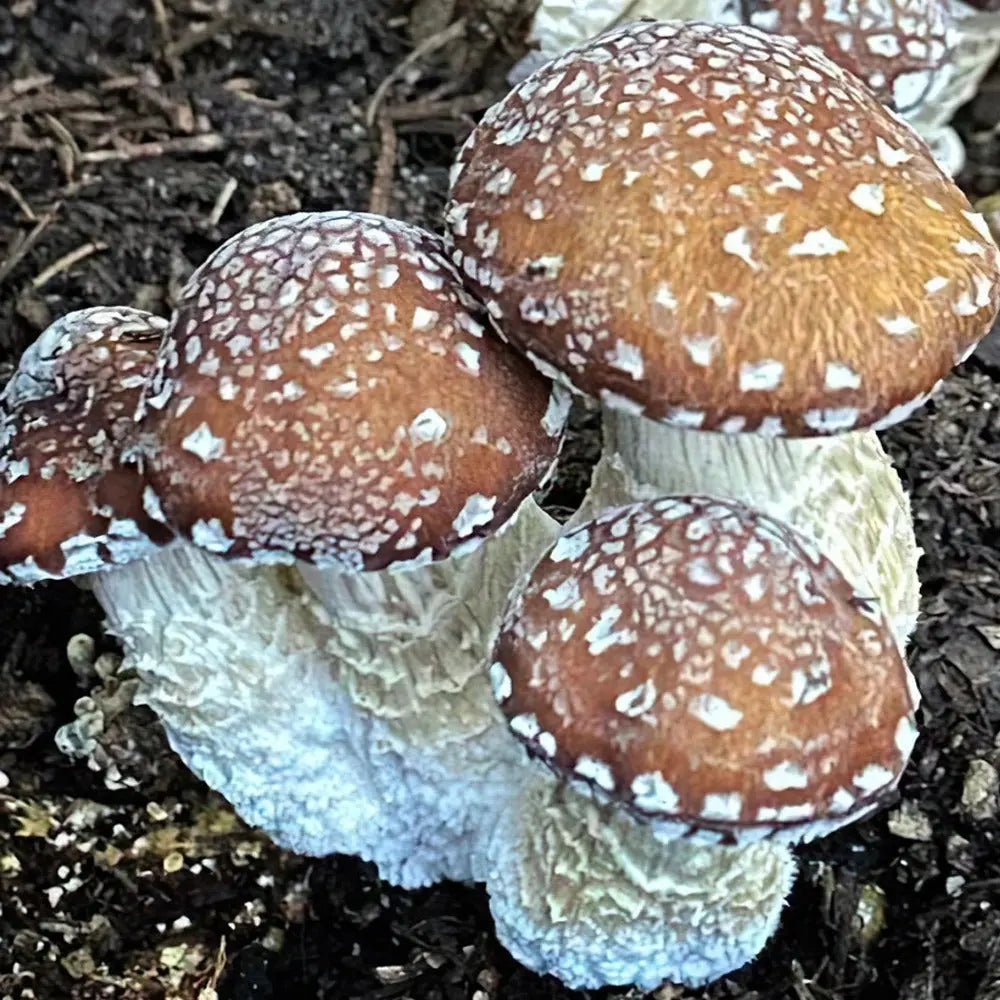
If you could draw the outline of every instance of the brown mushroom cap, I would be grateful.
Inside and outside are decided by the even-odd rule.
[[[403,560],[437,558],[497,528],[542,483],[557,455],[566,408],[553,401],[551,384],[489,331],[483,309],[465,292],[437,237],[409,225],[365,214],[335,212],[286,216],[255,225],[229,240],[195,273],[183,291],[162,350],[158,375],[146,400],[153,484],[172,523],[197,543],[232,558],[292,558],[371,571]]]
[[[140,470],[120,464],[135,435],[133,417],[143,385],[152,369],[166,321],[143,311],[122,307],[100,307],[74,312],[54,322],[22,356],[18,368],[0,395],[3,447],[0,457],[0,581],[30,583],[96,571],[140,557],[173,537],[164,525]]]
[[[814,47],[744,26],[654,21],[624,26],[561,56],[529,77],[488,112],[459,155],[447,217],[454,258],[511,341],[550,374],[558,373],[579,390],[655,420],[707,429],[807,436],[894,422],[907,414],[986,333],[1000,303],[1000,255],[981,217],[935,163],[923,141],[858,82]]]
[[[747,0],[746,9],[749,23],[766,31],[794,36],[803,42],[820,46],[832,60],[866,82],[880,100],[904,113],[928,100],[947,75],[950,51],[954,44],[954,29],[947,4],[939,0]]]
[[[775,835],[799,840],[849,822],[875,807],[897,783],[915,740],[915,693],[894,637],[874,599],[857,594],[833,564],[793,529],[736,501],[685,495],[610,510],[565,535],[539,564],[511,606],[500,633],[491,670],[494,690],[514,732],[552,767],[663,827],[717,832],[739,840]]]

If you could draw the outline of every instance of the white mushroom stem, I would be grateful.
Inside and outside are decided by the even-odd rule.
[[[384,849],[377,860],[383,877],[404,885],[426,884],[442,878],[483,880],[485,874],[486,844],[498,817],[521,792],[526,762],[523,750],[510,734],[489,688],[487,659],[512,589],[555,540],[560,526],[529,499],[498,533],[475,548],[440,562],[359,573],[303,566],[301,574],[325,606],[332,629],[327,648],[340,666],[339,681],[355,708],[380,735],[370,748],[379,800],[389,803],[398,823],[391,856]]]
[[[860,431],[823,438],[803,439],[770,438],[752,434],[732,435],[671,427],[605,407],[603,414],[604,449],[578,520],[604,507],[671,493],[703,493],[740,500],[782,520],[812,538],[860,592],[877,597],[891,621],[902,649],[916,624],[919,608],[918,549],[907,495],[874,431]]]
[[[531,968],[553,974],[569,986],[579,988],[628,983],[651,990],[665,980],[695,986],[715,979],[753,960],[776,927],[794,875],[795,862],[787,847],[764,842],[744,847],[701,846],[680,839],[663,842],[614,806],[600,805],[550,776],[529,786],[497,830],[487,883],[499,938],[518,960]]]
[[[228,798],[244,819],[263,828],[281,845],[309,854],[355,853],[371,859],[398,822],[379,797],[367,753],[372,734],[337,682],[338,664],[323,650],[327,636],[316,601],[303,589],[294,571],[284,567],[248,567],[227,562],[184,542],[176,542],[155,555],[88,578],[108,616],[108,629],[120,638],[128,662],[142,681],[136,702],[148,704],[161,719],[171,745],[192,770]]]

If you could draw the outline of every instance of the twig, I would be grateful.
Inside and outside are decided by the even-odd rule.
[[[60,120],[46,112],[42,117],[49,129],[57,140],[56,157],[66,180],[71,182],[75,175],[76,169],[81,161],[81,151],[73,135]]]
[[[387,113],[383,110],[378,113],[377,121],[379,132],[379,153],[373,174],[369,204],[369,211],[374,214],[386,216],[391,213],[393,197],[393,188],[398,146],[397,136]]]
[[[37,275],[31,282],[33,288],[37,290],[41,288],[53,278],[69,269],[82,260],[96,253],[107,249],[107,243],[90,242],[59,258]]]
[[[32,76],[27,76],[13,81],[0,89],[0,105],[10,100],[46,86],[53,82],[54,76],[50,74],[37,74]]]
[[[408,68],[425,56],[434,52],[464,34],[466,27],[465,18],[460,18],[447,27],[427,37],[402,59],[382,81],[376,89],[367,107],[365,119],[369,129],[376,124],[379,110],[391,86],[402,77]]]
[[[173,37],[166,9],[162,0],[151,0],[154,17],[160,37],[165,60],[174,78],[178,79],[182,76],[183,68],[178,55],[173,48]]]
[[[462,95],[446,100],[434,101],[423,99],[385,108],[385,112],[392,122],[411,122],[424,121],[435,118],[453,119],[489,107],[501,96],[491,91],[480,91],[469,95]]]
[[[194,48],[211,41],[237,24],[237,18],[233,15],[223,15],[187,32],[169,45],[166,55],[168,59],[178,59]]]
[[[0,286],[4,282],[12,271],[29,252],[38,241],[42,234],[54,220],[61,207],[61,201],[48,212],[43,215],[27,235],[16,240],[6,260],[0,262]]]
[[[208,227],[215,228],[219,223],[233,195],[237,189],[238,183],[235,178],[229,177],[221,189],[215,201],[207,220]]]
[[[225,147],[225,141],[222,136],[215,133],[201,133],[196,135],[136,144],[129,144],[121,148],[108,150],[94,150],[83,153],[81,159],[83,163],[90,164],[121,161],[129,161],[175,154],[215,152]]]
[[[38,218],[29,204],[14,185],[13,183],[0,176],[0,191],[8,195],[28,221],[33,222],[37,222]]]

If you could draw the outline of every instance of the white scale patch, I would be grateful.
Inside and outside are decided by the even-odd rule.
[[[801,764],[793,761],[784,761],[766,770],[763,774],[762,779],[765,786],[773,791],[784,791],[790,789],[803,789],[808,786],[809,776]]]
[[[853,784],[865,794],[871,794],[885,787],[891,783],[894,777],[893,773],[884,766],[877,764],[870,764],[852,778]]]
[[[741,795],[737,792],[730,792],[726,793],[712,793],[705,795],[700,816],[704,819],[726,822],[736,822],[741,818],[743,801]]]
[[[490,665],[490,678],[492,691],[496,701],[501,704],[507,700],[512,695],[512,681],[508,672],[502,663],[495,661]]]
[[[615,787],[615,781],[612,773],[608,765],[591,757],[584,755],[577,760],[574,770],[581,777],[592,782],[606,791],[613,791]]]
[[[731,730],[737,727],[743,718],[743,713],[734,707],[725,699],[709,693],[702,693],[690,699],[687,708],[688,713],[710,728],[720,732]]]
[[[658,693],[656,686],[651,680],[647,679],[635,687],[617,696],[615,703],[616,711],[628,717],[638,717],[647,712],[655,705]]]
[[[448,424],[444,417],[436,410],[432,408],[427,408],[414,419],[409,426],[409,437],[414,444],[428,443],[432,442],[437,443],[444,439],[448,431]]]
[[[847,365],[840,362],[827,362],[825,369],[825,387],[829,390],[858,389],[861,385],[861,376]]]
[[[489,524],[494,520],[497,497],[487,497],[477,493],[469,497],[462,509],[453,521],[453,527],[460,538],[464,538],[471,534],[475,528]]]
[[[779,361],[772,359],[765,359],[755,362],[748,362],[741,365],[739,375],[739,387],[741,391],[764,391],[773,390],[779,387],[784,373],[784,365]]]
[[[845,242],[834,235],[824,226],[823,228],[807,232],[799,243],[793,244],[788,248],[788,255],[793,256],[831,256],[842,253],[848,252],[849,248]]]
[[[885,194],[884,185],[875,183],[862,183],[854,187],[848,196],[850,201],[858,208],[874,216],[882,216],[885,211]]]
[[[631,785],[634,805],[640,809],[653,813],[672,813],[676,811],[680,803],[680,799],[673,787],[667,782],[659,772],[651,772],[637,775]]]
[[[182,440],[181,445],[183,449],[195,455],[205,463],[219,458],[225,454],[226,446],[225,439],[215,436],[207,424],[203,422]]]

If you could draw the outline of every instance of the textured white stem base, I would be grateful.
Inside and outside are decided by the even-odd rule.
[[[322,600],[333,629],[326,649],[340,665],[339,681],[354,707],[369,721],[375,735],[368,750],[377,793],[395,818],[391,854],[383,847],[376,858],[383,878],[404,885],[427,884],[442,878],[483,880],[486,867],[486,847],[498,818],[521,793],[527,761],[523,750],[510,733],[489,687],[487,659],[512,589],[556,538],[560,526],[529,500],[498,534],[473,551],[435,564],[357,574],[302,567],[303,578]]]
[[[859,431],[827,438],[791,439],[703,432],[671,427],[604,409],[604,450],[579,518],[590,516],[588,512],[642,498],[673,493],[701,493],[740,500],[784,521],[813,539],[860,593],[877,597],[891,622],[902,649],[916,624],[919,608],[918,549],[908,498],[874,431]]]
[[[248,568],[225,561],[179,541],[151,558],[91,578],[94,591],[108,614],[110,631],[120,637],[127,659],[142,681],[136,702],[149,704],[162,721],[172,747],[194,772],[229,799],[243,819],[264,829],[278,844],[305,854],[349,853],[373,858],[390,828],[369,761],[371,726],[353,706],[337,680],[338,665],[323,651],[328,635],[294,571],[284,567]]]
[[[631,983],[650,990],[666,980],[693,986],[713,980],[749,962],[759,953],[776,927],[794,875],[795,861],[786,846],[764,843],[739,848],[695,845],[681,840],[660,842],[647,829],[611,806],[598,806],[582,793],[544,774],[527,788],[497,831],[487,883],[498,937],[520,962],[538,971],[551,973],[573,988]]]

